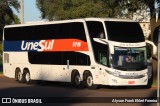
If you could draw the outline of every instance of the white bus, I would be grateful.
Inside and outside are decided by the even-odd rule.
[[[99,85],[120,86],[146,86],[151,78],[151,71],[148,70],[147,65],[147,53],[146,42],[141,28],[138,22],[135,22],[130,20],[106,18],[86,18],[84,19],[78,19],[57,21],[49,22],[17,25],[13,25],[5,26],[4,30],[3,43],[3,71],[4,75],[11,78],[15,78],[19,82],[23,82],[28,83],[32,80],[56,81],[63,82],[70,82],[77,87],[81,87],[84,85],[91,89],[95,88]],[[153,44],[148,41],[148,43]]]

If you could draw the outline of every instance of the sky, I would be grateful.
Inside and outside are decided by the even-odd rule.
[[[43,20],[41,18],[41,14],[39,10],[36,6],[36,0],[24,0],[24,22],[40,21]],[[18,15],[19,19],[20,17],[20,12],[18,13],[17,14],[16,10],[13,10],[16,15]],[[19,2],[21,1],[19,0],[18,0]]]

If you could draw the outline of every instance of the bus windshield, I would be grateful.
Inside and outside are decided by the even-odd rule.
[[[136,48],[130,48],[118,47],[114,47],[114,54],[111,55],[112,65],[112,67],[116,69],[130,71],[135,71],[133,70],[137,71],[142,70],[147,68],[147,60],[146,47]]]
[[[140,42],[144,42],[145,39],[144,38],[143,32],[138,22],[123,22],[109,21],[105,21],[106,28],[108,36],[108,40],[120,42],[133,43]]]

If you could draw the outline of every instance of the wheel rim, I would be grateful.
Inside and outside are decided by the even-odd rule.
[[[92,76],[88,76],[87,79],[87,84],[88,86],[92,86],[93,84],[93,80]]]
[[[77,75],[75,77],[75,83],[76,85],[80,85],[81,81],[80,82],[80,77],[81,76]]]
[[[30,74],[28,73],[26,73],[25,79],[26,77],[26,82],[29,82],[30,80]]]
[[[21,72],[18,72],[18,80],[21,81],[22,80],[22,76]]]

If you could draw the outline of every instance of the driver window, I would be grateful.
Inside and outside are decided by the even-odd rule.
[[[103,52],[105,51],[100,51],[99,54],[99,62],[102,64],[107,66],[107,53],[106,52],[108,51]]]

